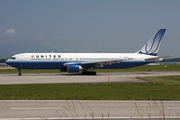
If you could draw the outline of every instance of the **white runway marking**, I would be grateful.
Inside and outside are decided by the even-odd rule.
[[[9,108],[12,110],[51,110],[58,109],[58,110],[63,108],[51,107],[53,108]]]

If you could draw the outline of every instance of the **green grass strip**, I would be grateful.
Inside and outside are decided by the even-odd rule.
[[[159,82],[157,83],[162,83],[166,85],[180,85],[180,76],[155,76],[151,77],[142,77],[141,79],[148,81],[150,81],[154,83]]]

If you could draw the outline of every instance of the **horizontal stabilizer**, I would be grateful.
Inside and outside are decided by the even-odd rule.
[[[164,59],[165,58],[174,57],[172,56],[164,56],[162,57],[157,57],[145,59],[147,61],[160,61]]]

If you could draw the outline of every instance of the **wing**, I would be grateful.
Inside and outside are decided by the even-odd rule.
[[[94,61],[86,62],[75,62],[65,63],[64,66],[67,66],[71,64],[77,64],[82,66],[83,67],[87,67],[85,68],[92,67],[103,67],[103,65],[108,65],[106,64],[110,65],[114,63],[118,63],[126,60],[130,60],[133,58],[126,58],[128,59],[123,59],[109,60]]]

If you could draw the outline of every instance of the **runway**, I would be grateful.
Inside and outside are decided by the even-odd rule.
[[[161,76],[176,75],[180,75],[180,72],[121,72],[119,73],[98,73],[96,76],[92,75],[71,74],[67,73],[54,73],[28,74],[24,74],[21,76],[16,75],[18,74],[0,74],[0,84],[38,84],[57,83],[90,83],[109,82],[146,82],[142,80],[139,78],[146,76]],[[134,78],[137,77],[138,77],[138,79]]]
[[[179,118],[180,116],[179,114],[180,110],[180,101],[162,101],[164,102],[158,101],[99,101],[95,100],[91,101],[87,100],[74,101],[68,100],[70,101],[58,100],[38,100],[26,101],[22,100],[18,101],[14,100],[6,101],[7,100],[3,100],[1,101],[0,102],[0,119],[19,119],[23,120],[28,119],[79,119],[88,119],[107,118],[111,119],[130,118],[142,118],[140,119],[149,118]]]

